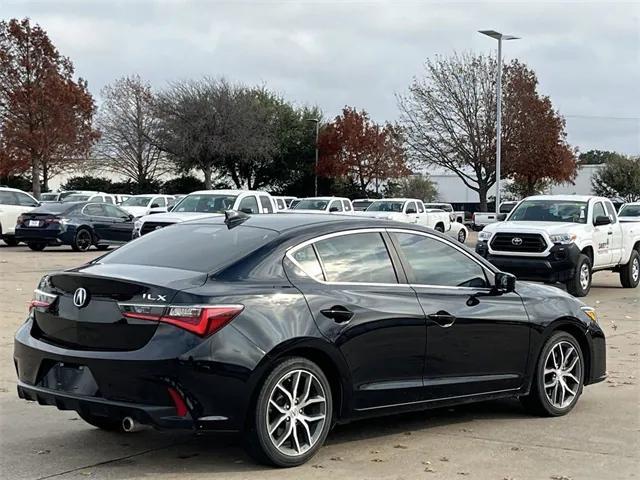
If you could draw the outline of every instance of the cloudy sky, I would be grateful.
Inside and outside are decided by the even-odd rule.
[[[507,2],[432,2],[412,0],[208,0],[102,1],[90,0],[3,1],[0,13],[3,19],[28,16],[45,28],[60,51],[74,62],[77,73],[88,80],[92,92],[98,96],[101,87],[124,74],[138,73],[160,89],[173,80],[223,75],[238,81],[264,84],[300,104],[319,104],[328,117],[336,115],[345,104],[368,110],[376,120],[396,120],[398,115],[394,94],[404,92],[413,77],[421,74],[425,58],[466,50],[488,53],[497,47],[495,41],[476,33],[480,29],[493,29],[523,37],[505,44],[505,59],[517,57],[538,72],[541,92],[550,96],[555,106],[566,118],[570,142],[582,151],[594,148],[616,150],[631,154],[640,153],[640,2],[544,2],[537,0]]]

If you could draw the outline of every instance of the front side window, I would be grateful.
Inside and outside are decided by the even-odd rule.
[[[163,207],[166,206],[166,201],[164,197],[156,197],[153,201],[152,205],[153,204],[155,204],[159,207]]]
[[[587,202],[574,201],[542,200],[528,200],[522,202],[513,210],[508,218],[509,221],[530,221],[553,222],[564,222],[586,224],[587,220]]]
[[[408,213],[416,213],[417,211],[415,202],[408,202],[406,206],[406,208],[405,212]]]
[[[113,205],[107,204],[103,205],[103,206],[106,216],[110,217],[111,218],[125,218],[129,216],[129,214],[125,211]]]
[[[388,253],[386,246],[380,233],[357,233],[338,236],[322,240],[315,243],[316,250],[324,267],[326,278],[328,282],[371,283],[398,283],[394,268]]]
[[[607,215],[601,202],[598,202],[594,204],[593,215],[593,222],[595,225],[596,219],[600,216],[607,216]]]
[[[255,214],[259,213],[257,201],[254,195],[250,195],[242,199],[239,206],[239,210],[245,213]]]
[[[409,265],[410,271],[406,273],[410,276],[410,282],[416,284],[453,287],[487,287],[488,284],[484,270],[479,264],[463,253],[452,246],[433,238],[421,235],[405,233],[392,233]]]
[[[90,201],[95,202],[99,202],[104,203],[104,198],[100,196],[95,196],[91,198]]]
[[[273,213],[273,208],[269,198],[263,195],[262,195],[258,198],[260,198],[260,202],[263,210],[263,213]]]
[[[113,197],[111,196],[104,196],[106,197],[101,197],[103,198],[103,202],[110,204],[114,204],[115,203]]]
[[[84,207],[82,214],[93,217],[99,216],[103,217],[107,216],[107,215],[102,205],[96,204],[90,204]]]
[[[339,200],[335,200],[331,202],[329,209],[329,211],[336,211],[340,212],[344,210],[343,209],[342,202]]]

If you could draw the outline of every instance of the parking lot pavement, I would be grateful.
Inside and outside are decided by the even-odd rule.
[[[2,308],[0,338],[0,476],[7,479],[179,479],[309,479],[314,478],[457,479],[624,479],[639,478],[640,469],[640,289],[621,289],[617,274],[599,273],[594,276],[593,288],[586,302],[595,307],[607,336],[608,381],[587,388],[577,406],[569,415],[555,419],[534,418],[524,413],[517,402],[504,401],[369,420],[338,427],[330,435],[327,444],[311,462],[295,469],[278,470],[257,466],[242,452],[238,438],[222,436],[196,437],[187,433],[162,433],[149,429],[134,434],[120,435],[103,432],[87,425],[74,412],[64,412],[17,399],[12,354],[12,335],[25,317],[27,303],[40,276],[49,271],[78,265],[101,254],[96,251],[80,254],[64,248],[33,252],[22,246],[10,248],[0,244],[0,304]]]

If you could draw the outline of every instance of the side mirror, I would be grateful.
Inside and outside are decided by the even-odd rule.
[[[418,213],[415,211],[417,210],[413,208],[409,208],[406,210],[406,214],[413,214]]]
[[[515,275],[509,273],[503,272],[499,272],[495,274],[495,285],[497,289],[501,292],[506,293],[513,292],[515,289],[516,279]]]
[[[606,216],[597,216],[594,223],[595,226],[599,226],[611,224],[611,220],[610,217]]]
[[[330,207],[329,212],[337,212],[339,211],[338,207],[333,206],[335,207]]]
[[[508,213],[500,213],[497,215],[497,219],[498,221],[502,221],[506,220],[507,214]]]
[[[158,208],[161,206],[157,203],[152,203],[154,204],[151,204],[150,208]]]
[[[134,219],[134,215],[130,214],[125,217],[122,217],[126,220],[124,221],[133,221]]]
[[[246,214],[252,214],[253,212],[251,208],[243,208],[241,209],[240,210],[240,211]]]

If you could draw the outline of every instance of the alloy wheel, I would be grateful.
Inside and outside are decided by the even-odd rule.
[[[92,244],[91,233],[86,230],[80,230],[77,234],[76,239],[76,243],[79,249],[83,251],[88,250]]]
[[[546,357],[544,365],[544,391],[547,399],[556,409],[564,409],[570,406],[579,393],[581,385],[582,373],[582,365],[579,352],[576,347],[569,342],[565,341],[560,341],[553,346]]]
[[[460,243],[464,243],[466,239],[466,235],[464,230],[462,229],[461,229],[458,234],[458,240]]]
[[[282,454],[290,456],[299,456],[311,449],[318,442],[327,419],[327,404],[326,395],[322,385],[316,376],[308,370],[298,369],[287,373],[279,380],[269,395],[269,403],[266,418],[266,428],[272,443]]]
[[[633,262],[632,265],[632,278],[634,282],[637,282],[640,276],[640,260],[636,257]]]
[[[583,263],[580,269],[580,271],[579,275],[580,275],[579,279],[581,287],[585,290],[589,287],[590,277],[590,269],[588,264],[587,263]]]

